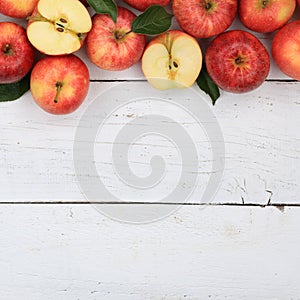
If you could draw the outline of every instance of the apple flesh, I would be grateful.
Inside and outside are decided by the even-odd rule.
[[[34,58],[35,54],[32,46],[29,42],[27,38],[25,29],[19,25],[12,22],[0,22],[0,83],[3,84],[9,83],[16,82],[20,80],[30,71],[32,67],[34,62]]]
[[[152,5],[158,5],[165,6],[169,4],[170,0],[124,0],[124,2],[125,2],[134,8],[138,10],[143,11],[145,10]]]
[[[89,87],[89,72],[84,62],[73,54],[69,55],[63,56],[50,56],[43,58],[36,63],[32,71],[30,81],[30,88],[33,98],[40,107],[46,111],[53,114],[67,114],[76,110],[81,104],[87,95]]]
[[[17,0],[1,0],[0,11],[0,13],[13,18],[25,18],[29,16],[30,16],[33,11],[39,0],[21,0],[15,1]]]
[[[171,30],[154,38],[147,46],[142,58],[142,69],[145,76],[150,84],[157,89],[164,90],[172,88],[183,88],[192,86],[199,74],[202,67],[202,53],[199,45],[195,38],[181,31],[175,30]]]
[[[122,7],[118,7],[118,15],[116,24],[108,15],[100,14],[94,15],[92,19],[92,28],[87,37],[86,43],[87,53],[92,62],[99,67],[106,70],[115,71],[127,69],[139,61],[143,53],[146,43],[146,39],[144,35],[138,34],[131,32],[131,24],[136,17],[137,16],[127,9]]]
[[[211,43],[206,52],[205,58],[207,70],[212,80],[221,88],[226,91],[236,93],[241,93],[248,92],[257,88],[263,83],[269,73],[270,65],[270,58],[268,52],[261,42],[253,35],[243,30],[231,30],[223,33],[217,36]]]
[[[272,44],[272,55],[275,62],[283,73],[296,80],[300,80],[300,20],[296,20],[287,24],[277,31],[273,39]]]
[[[28,37],[33,46],[41,52],[50,55],[60,55],[73,53],[81,48],[86,33],[90,31],[92,25],[89,13],[84,5],[79,0],[40,0],[28,23],[27,32]]]
[[[241,21],[244,26],[254,31],[259,32],[265,33],[272,32],[283,26],[292,16],[294,12],[296,5],[296,0],[283,0],[279,1],[273,0],[239,0],[239,16]]]
[[[236,15],[238,3],[237,0],[173,0],[173,4],[172,7],[174,15],[181,28],[192,36],[199,38],[206,38],[214,36],[223,32],[231,25]]]

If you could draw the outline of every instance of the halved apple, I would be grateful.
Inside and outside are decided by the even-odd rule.
[[[154,38],[147,46],[142,58],[142,69],[145,76],[150,84],[157,89],[164,90],[172,88],[183,88],[192,86],[196,80],[202,68],[202,51],[196,39],[189,35],[179,30],[171,30]]]
[[[90,15],[85,6],[78,0],[40,0],[32,15],[29,19],[29,23],[27,29],[27,36],[32,45],[41,52],[50,55],[60,55],[73,53],[81,48],[85,35],[91,30],[92,24]]]

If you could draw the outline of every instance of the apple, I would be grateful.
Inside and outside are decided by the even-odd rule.
[[[196,39],[188,34],[178,30],[171,30],[169,31],[157,36],[148,43],[142,58],[142,69],[145,76],[150,84],[157,89],[164,90],[172,88],[178,88],[189,87],[193,85],[199,74],[202,67],[202,54],[201,49]]]
[[[279,1],[273,0],[239,0],[239,14],[240,20],[244,26],[254,31],[263,33],[272,32],[283,26],[292,16],[294,12],[296,5],[296,0],[283,0]]]
[[[92,24],[90,15],[85,6],[78,0],[40,0],[29,21],[27,28],[28,39],[36,49],[45,54],[52,55],[61,55],[73,53],[81,48],[86,33],[90,31]]]
[[[134,13],[123,7],[118,7],[118,15],[116,24],[108,15],[100,14],[95,14],[92,19],[92,28],[87,37],[86,43],[87,53],[91,61],[100,68],[107,70],[114,71],[127,69],[139,61],[143,53],[146,43],[145,35],[135,33],[131,31],[131,25],[136,16]]]
[[[29,42],[27,38],[26,32],[24,28],[12,22],[0,22],[0,83],[3,84],[9,83],[16,82],[20,80],[30,71],[32,67],[34,62],[34,58],[35,54],[34,49]]]
[[[84,4],[84,6],[88,7],[89,6],[89,2],[88,4],[87,0],[80,0],[80,2]]]
[[[170,0],[124,0],[124,2],[125,2],[134,8],[138,10],[142,11],[146,10],[149,6],[154,5],[158,5],[165,6],[169,4]]]
[[[87,95],[89,87],[89,72],[87,67],[81,59],[72,54],[68,55],[62,56],[48,56],[43,58],[36,63],[32,71],[30,79],[30,88],[33,98],[40,107],[46,111],[53,114],[67,114],[76,110],[81,104]]]
[[[272,55],[275,62],[283,73],[296,80],[300,80],[300,20],[295,20],[283,26],[280,30],[276,32],[272,42]]]
[[[231,31],[227,31],[217,36],[209,46],[206,52],[205,60],[208,73],[213,81],[221,88],[226,91],[236,93],[242,93],[251,91],[260,86],[264,81],[269,73],[270,65],[270,57],[268,52],[264,46],[255,36],[248,32],[241,30],[233,30]]]
[[[214,36],[224,31],[232,24],[237,12],[238,0],[173,0],[173,4],[172,7],[175,18],[182,29],[191,35],[198,38],[206,38]]]
[[[13,18],[25,18],[29,16],[30,16],[33,11],[39,0],[21,0],[15,1],[17,0],[1,0],[0,11],[0,13]]]

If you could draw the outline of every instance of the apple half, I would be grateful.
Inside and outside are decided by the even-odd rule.
[[[157,89],[164,90],[172,88],[183,88],[192,86],[196,80],[202,68],[202,51],[196,39],[189,35],[179,30],[171,30],[154,38],[147,46],[142,58],[142,69],[145,76],[150,84]]]
[[[78,0],[40,0],[37,5],[37,6],[29,20],[27,31],[27,35],[29,40],[34,47],[41,52],[50,55],[61,55],[73,53],[81,48],[85,35],[91,30],[92,24],[90,15],[85,6]]]

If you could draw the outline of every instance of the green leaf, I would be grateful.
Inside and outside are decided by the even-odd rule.
[[[171,27],[172,19],[173,15],[166,12],[166,11],[162,6],[158,5],[152,5],[143,13],[136,17],[132,24],[132,31],[139,34],[155,35],[160,34],[166,31]]]
[[[209,95],[212,100],[212,104],[215,105],[216,102],[220,95],[219,87],[213,82],[208,73],[205,65],[203,65],[200,73],[196,81],[201,90],[202,90]]]
[[[117,20],[117,15],[118,13],[117,6],[114,0],[87,0],[88,4],[93,8],[96,13],[101,14],[108,14],[116,24]]]
[[[14,83],[4,84],[0,84],[0,102],[11,101],[15,100],[19,98],[26,92],[30,89],[30,71],[29,73],[19,81]]]

